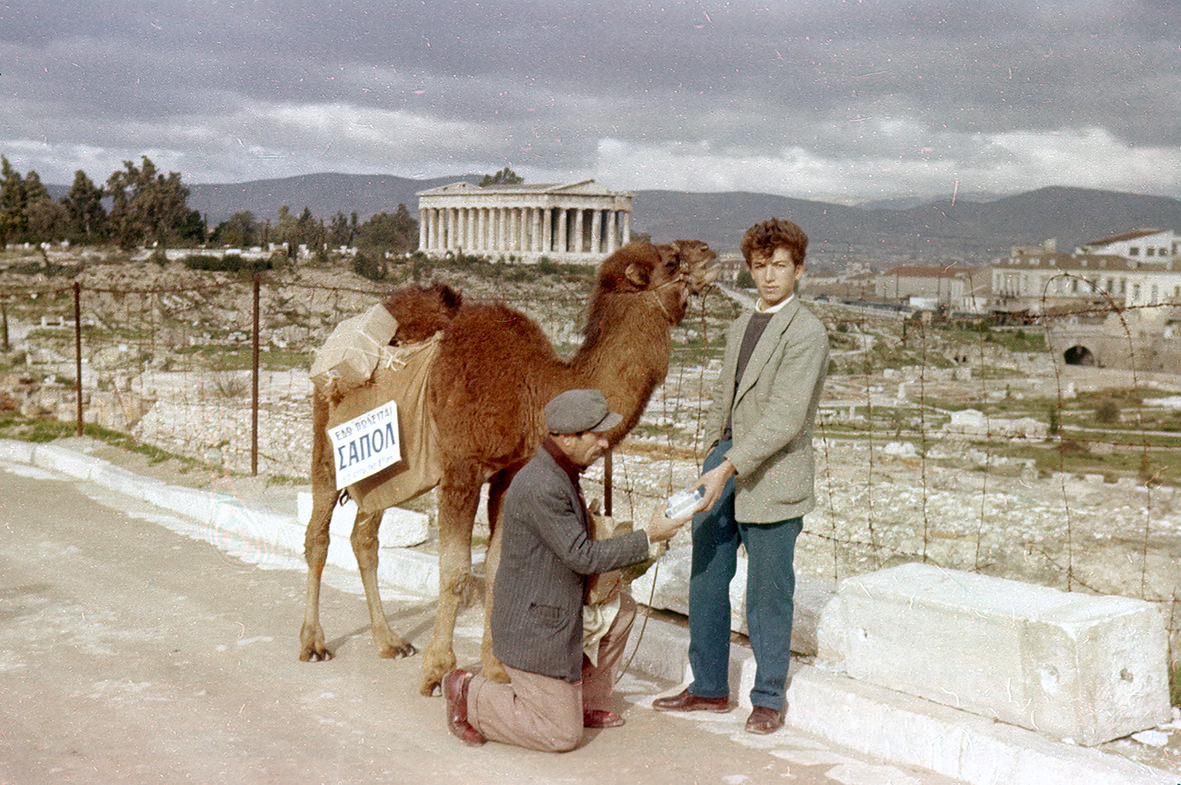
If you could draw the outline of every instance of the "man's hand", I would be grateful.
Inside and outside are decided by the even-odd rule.
[[[734,465],[727,459],[723,459],[722,463],[702,475],[695,484],[704,488],[704,498],[698,506],[698,511],[705,511],[711,509],[721,496],[726,483],[736,472]]]
[[[662,542],[672,537],[681,526],[691,519],[691,515],[676,520],[665,517],[664,507],[661,503],[654,509],[650,520],[645,528],[650,543]]]

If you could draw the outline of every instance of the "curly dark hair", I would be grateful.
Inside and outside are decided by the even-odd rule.
[[[748,268],[754,254],[771,255],[778,246],[788,247],[796,266],[804,263],[808,241],[808,237],[796,223],[785,219],[771,218],[749,228],[742,238],[740,248]]]

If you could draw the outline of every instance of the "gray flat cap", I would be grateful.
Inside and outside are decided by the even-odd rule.
[[[611,429],[622,421],[622,415],[609,410],[605,397],[601,391],[593,389],[575,389],[561,393],[550,401],[545,407],[546,425],[548,432],[559,434],[574,434],[586,431],[601,432]]]

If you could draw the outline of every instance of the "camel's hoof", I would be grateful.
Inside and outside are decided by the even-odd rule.
[[[379,657],[383,658],[394,659],[404,658],[412,656],[417,653],[417,649],[412,645],[405,642],[398,644],[391,644],[380,647],[379,652]]]
[[[424,679],[420,686],[420,694],[426,697],[431,697],[441,693],[441,679],[435,680]]]
[[[313,649],[301,651],[299,659],[305,662],[309,661],[314,662],[331,660],[333,656],[331,652],[324,648],[319,649]]]

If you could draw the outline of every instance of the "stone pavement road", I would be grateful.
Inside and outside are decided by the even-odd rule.
[[[629,720],[624,728],[588,732],[581,747],[564,755],[543,754],[495,744],[468,749],[446,731],[442,700],[418,695],[419,662],[378,660],[373,651],[356,574],[330,568],[322,601],[326,629],[337,658],[327,663],[301,663],[296,658],[304,579],[302,563],[279,560],[252,567],[201,538],[195,523],[101,487],[29,466],[0,462],[0,785],[44,783],[574,783],[610,780],[628,783],[842,783],[846,785],[946,785],[954,781],[936,774],[884,764],[788,728],[769,738],[742,733],[743,713],[705,718],[659,715],[644,704],[653,693],[674,687],[627,674],[620,685],[619,708]],[[432,617],[431,598],[390,595],[385,604],[394,626],[419,643],[425,641]],[[461,664],[474,665],[478,654],[479,612],[473,608],[463,615],[457,639]]]

